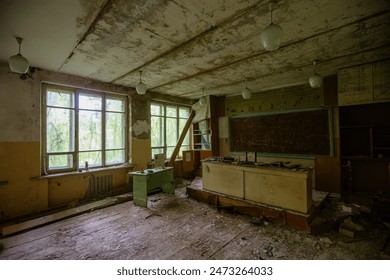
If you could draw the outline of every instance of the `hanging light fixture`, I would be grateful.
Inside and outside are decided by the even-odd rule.
[[[9,66],[12,72],[20,74],[26,74],[29,68],[29,62],[26,58],[22,56],[20,52],[21,48],[21,44],[23,40],[22,38],[18,37],[16,37],[16,39],[19,45],[19,50],[18,54],[14,55],[9,58]]]
[[[146,84],[143,83],[141,79],[142,75],[142,71],[140,71],[140,80],[136,85],[136,90],[139,95],[144,95],[146,93],[147,89]]]
[[[271,19],[271,23],[265,28],[261,34],[261,41],[265,50],[270,51],[272,51],[278,49],[281,43],[283,34],[283,30],[278,24],[274,24],[273,22],[272,13],[275,3],[274,1],[270,1],[269,6],[270,15]]]
[[[203,90],[202,93],[203,91],[203,96],[199,99],[199,103],[201,106],[205,106],[207,103],[207,99],[204,94],[204,90],[205,92],[204,88]]]
[[[243,91],[242,90],[242,95],[244,99],[250,99],[251,97],[252,92],[248,89],[247,84],[247,78],[245,81],[245,87]]]
[[[316,69],[317,63],[318,65],[318,60],[314,60],[313,62],[314,68],[314,74],[309,77],[309,83],[312,89],[313,88],[317,88],[321,87],[323,81],[323,77],[317,73]]]

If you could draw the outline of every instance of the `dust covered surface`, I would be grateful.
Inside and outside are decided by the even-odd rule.
[[[215,208],[187,197],[185,185],[179,185],[174,195],[160,193],[148,197],[148,208],[136,206],[130,201],[71,218],[0,240],[0,259],[153,259],[219,259],[283,260],[298,259],[378,259],[390,259],[387,241],[390,230],[379,224],[366,229],[353,238],[339,234],[338,229],[332,229],[326,233],[311,235],[286,228],[265,219],[256,219]]]

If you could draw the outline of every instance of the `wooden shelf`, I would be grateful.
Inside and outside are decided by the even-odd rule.
[[[374,104],[340,107],[340,153],[342,161],[341,166],[341,178],[343,187],[346,192],[363,192],[384,193],[389,192],[389,188],[390,138],[390,115],[389,113],[390,103],[385,103],[381,104]]]
[[[345,107],[340,108],[340,148],[341,156],[365,156],[373,158],[390,158],[390,121],[388,111],[390,107],[390,103],[385,104],[374,104]]]
[[[194,150],[211,150],[212,148],[211,144],[212,136],[211,124],[210,119],[207,119],[193,124],[193,142]]]

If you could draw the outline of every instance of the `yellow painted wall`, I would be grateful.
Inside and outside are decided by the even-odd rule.
[[[41,173],[40,166],[41,162],[40,153],[40,116],[41,112],[40,103],[40,86],[41,80],[61,84],[67,84],[73,86],[86,87],[106,91],[114,91],[124,94],[129,94],[130,90],[78,77],[51,72],[41,71],[35,73],[33,79],[22,80],[16,75],[9,72],[8,66],[0,66],[0,183],[0,210],[0,221],[8,220],[45,211],[55,207],[65,206],[84,199],[89,183],[89,179],[91,175],[113,174],[113,195],[130,190],[128,175],[130,168],[110,169],[79,174],[51,177],[40,177]],[[133,158],[137,166],[145,166],[150,159],[150,140],[142,140],[131,147],[136,154]]]
[[[48,182],[49,195],[48,200],[49,207],[57,207],[67,205],[73,202],[78,202],[85,197],[86,191],[88,186],[90,174],[85,173],[82,175],[70,175],[58,177],[50,178]]]
[[[89,186],[90,178],[93,176],[100,176],[112,174],[113,176],[113,195],[125,191],[130,191],[130,187],[128,185],[128,172],[131,170],[127,168],[109,168],[103,170],[82,172],[74,174],[70,174],[48,178],[48,202],[49,208],[53,208],[61,206],[72,205],[76,205],[86,198],[87,190]]]
[[[8,183],[0,186],[0,219],[5,220],[13,217],[27,215],[36,213],[48,209],[48,193],[47,180],[31,180],[30,178],[40,175],[40,142],[0,142],[0,181],[7,181]]]
[[[134,139],[133,137],[132,141],[131,156],[131,161],[136,164],[134,170],[141,170],[142,168],[146,169],[147,167],[147,162],[148,164],[151,160],[151,143],[150,139]]]

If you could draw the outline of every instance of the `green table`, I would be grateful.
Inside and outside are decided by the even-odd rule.
[[[173,167],[167,167],[162,169],[148,169],[143,172],[139,171],[135,172],[128,172],[133,178],[133,202],[135,205],[147,207],[147,193],[157,189],[161,189],[165,193],[175,193],[174,173],[172,172],[174,171]]]

